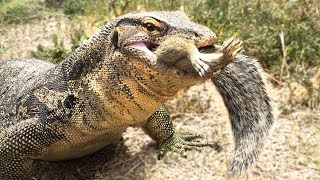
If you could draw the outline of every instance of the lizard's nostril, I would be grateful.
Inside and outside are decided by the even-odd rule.
[[[197,39],[200,35],[196,32],[195,31],[194,35]]]

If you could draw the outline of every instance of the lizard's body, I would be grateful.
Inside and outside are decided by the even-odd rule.
[[[171,119],[161,105],[169,99],[175,96],[177,92],[213,77],[199,72],[203,77],[199,76],[197,71],[184,65],[185,54],[172,61],[177,65],[167,65],[166,60],[157,59],[162,55],[155,55],[152,50],[160,45],[159,50],[168,46],[160,46],[168,37],[177,35],[181,38],[193,39],[194,47],[202,48],[208,46],[213,46],[216,40],[214,34],[205,27],[189,21],[184,14],[175,12],[159,12],[157,13],[140,13],[128,14],[110,22],[101,29],[89,40],[64,61],[57,65],[37,60],[11,60],[0,64],[0,177],[5,179],[20,178],[26,178],[30,177],[31,165],[34,159],[53,160],[60,160],[76,158],[92,153],[120,139],[122,133],[130,126],[141,126],[147,134],[159,143],[161,149],[160,154],[167,150],[182,151],[190,144],[176,135],[172,126]],[[261,89],[262,103],[267,113],[271,110],[268,98],[262,86]],[[272,122],[272,116],[262,122],[265,133]],[[216,70],[223,68],[215,64]],[[263,86],[263,82],[257,81],[257,84]],[[231,89],[227,87],[226,94]],[[245,169],[240,164],[240,170]],[[174,23],[179,20],[178,26]],[[257,143],[261,145],[259,138]],[[223,56],[229,54],[224,52]],[[256,68],[255,64],[251,65]]]

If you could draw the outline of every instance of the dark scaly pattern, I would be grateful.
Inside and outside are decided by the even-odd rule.
[[[52,161],[76,158],[89,154],[117,141],[128,126],[142,126],[145,132],[158,142],[160,150],[159,157],[163,156],[168,150],[185,154],[185,150],[191,147],[211,145],[207,143],[190,142],[195,136],[180,136],[174,132],[170,116],[161,106],[167,100],[174,97],[178,91],[202,82],[215,76],[210,74],[200,77],[190,62],[200,62],[201,66],[205,65],[197,55],[191,53],[199,53],[197,49],[209,46],[214,48],[216,37],[208,28],[192,22],[181,12],[130,13],[111,21],[102,27],[98,32],[60,64],[56,65],[42,61],[17,59],[0,63],[0,179],[29,179],[33,160],[39,159]],[[261,114],[247,108],[245,114],[237,110],[233,105],[244,106],[237,100],[248,96],[246,92],[242,93],[241,89],[247,90],[241,83],[232,84],[237,75],[243,75],[244,83],[252,80],[252,76],[240,71],[247,64],[243,63],[238,71],[225,71],[225,75],[220,75],[215,83],[224,97],[230,113],[236,141],[241,148],[236,148],[236,153],[247,153],[248,148],[243,146],[247,143],[251,143],[248,136],[242,136],[245,126],[237,125],[239,118],[246,123],[251,122],[259,122]],[[239,43],[232,41],[228,45],[212,53],[212,59],[229,63],[234,55],[239,51]],[[168,52],[167,48],[176,46],[165,42],[178,42],[171,38],[186,38],[181,41],[184,53],[179,53],[168,61],[159,59],[154,53],[154,49],[159,48],[160,52]],[[259,107],[268,113],[272,110],[263,101],[270,102],[264,91],[263,81],[252,81],[255,86],[262,91],[254,91],[254,97],[258,97],[263,100],[253,102],[252,107]],[[262,132],[252,133],[258,137],[264,137],[267,133],[268,127],[264,123],[271,123],[269,115],[266,121],[261,121],[260,125],[265,127]],[[236,159],[236,164],[242,171],[242,162],[253,162],[252,157],[248,155],[242,155],[249,160]],[[234,94],[229,92],[235,86],[241,90]],[[254,131],[261,126],[250,124]],[[260,72],[251,72],[255,76],[260,77]],[[147,23],[152,24],[152,28],[147,28]],[[244,143],[238,143],[239,138]],[[224,77],[228,81],[223,83]],[[190,59],[192,56],[199,59]],[[231,76],[227,73],[236,73]],[[166,57],[159,54],[158,57]],[[232,96],[240,96],[238,99]],[[192,47],[192,51],[187,48]]]

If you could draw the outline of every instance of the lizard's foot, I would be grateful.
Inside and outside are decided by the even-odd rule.
[[[217,52],[209,53],[199,53],[195,56],[192,58],[191,62],[193,66],[200,76],[204,76],[210,73],[217,74],[224,67],[230,63],[234,60],[236,55],[242,50],[242,41],[241,41],[233,36],[225,41],[221,47],[217,46],[218,47],[218,51]]]
[[[202,149],[200,148],[205,146],[214,147],[214,143],[212,143],[204,141],[196,141],[195,139],[201,138],[201,136],[200,135],[188,133],[189,134],[176,134],[177,133],[174,134],[167,139],[169,140],[164,141],[160,146],[158,157],[159,160],[164,157],[167,152],[170,151],[179,153],[182,157],[186,158],[187,156],[186,151],[194,149],[199,151]]]

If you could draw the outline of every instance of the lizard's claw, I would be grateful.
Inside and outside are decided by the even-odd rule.
[[[159,160],[163,158],[169,150],[170,151],[179,153],[182,157],[187,158],[187,156],[186,151],[194,149],[199,151],[202,149],[200,148],[205,146],[214,147],[214,143],[210,143],[205,141],[204,142],[200,141],[194,141],[194,140],[202,137],[200,135],[188,133],[189,134],[173,134],[170,138],[169,136],[168,140],[163,142],[160,146],[158,157]]]

